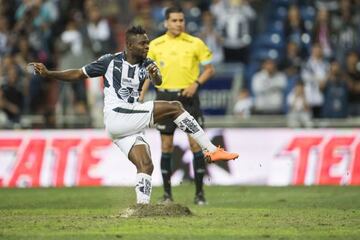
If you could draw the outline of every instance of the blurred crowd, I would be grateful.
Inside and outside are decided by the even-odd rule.
[[[238,63],[244,66],[244,81],[240,90],[238,100],[234,108],[234,114],[245,117],[255,114],[278,114],[287,115],[291,126],[304,126],[311,127],[311,118],[342,118],[360,115],[360,66],[359,62],[360,40],[360,1],[354,0],[183,0],[176,1],[162,0],[28,0],[0,0],[0,127],[5,128],[21,127],[21,116],[42,115],[46,121],[39,127],[51,128],[59,125],[60,116],[84,116],[88,126],[101,126],[102,98],[101,81],[80,81],[74,84],[62,83],[51,79],[45,80],[33,74],[27,63],[35,61],[42,62],[50,69],[78,68],[106,53],[124,50],[124,34],[128,26],[134,24],[144,26],[151,40],[163,33],[164,9],[176,3],[181,5],[185,12],[187,22],[186,27],[188,32],[202,38],[213,52],[214,64]]]
[[[360,1],[346,0],[316,0],[312,1],[290,0],[275,0],[267,2],[271,6],[269,12],[263,12],[264,17],[263,32],[256,32],[250,45],[250,56],[245,63],[244,85],[239,94],[238,100],[234,108],[234,113],[246,118],[252,114],[287,115],[288,125],[292,127],[313,127],[312,119],[360,117],[360,64],[359,60],[360,46]]]

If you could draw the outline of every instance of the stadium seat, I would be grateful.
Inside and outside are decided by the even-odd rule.
[[[308,32],[311,32],[313,28],[316,15],[316,11],[314,7],[310,6],[307,6],[300,8],[300,12],[301,18],[302,18],[304,22],[305,28]]]
[[[314,21],[316,15],[316,11],[314,7],[310,6],[305,6],[300,8],[300,12],[301,18],[305,21],[307,20]]]
[[[282,36],[283,36],[284,32],[284,25],[283,21],[279,20],[274,20],[276,21],[269,21],[265,30],[267,32],[273,34],[273,33],[278,34]]]
[[[272,20],[274,21],[278,20],[282,21],[286,18],[287,14],[287,7],[280,6],[280,7],[275,8],[275,10],[271,11],[270,14],[270,19],[268,20]]]
[[[252,60],[261,62],[262,61],[269,58],[276,60],[277,60],[281,57],[280,54],[279,50],[271,48],[261,48],[257,50],[253,53],[253,57]]]
[[[295,3],[295,1],[293,0],[273,0],[272,3],[273,6],[278,7],[288,7],[290,5]]]
[[[257,37],[254,43],[254,46],[255,50],[261,48],[271,48],[279,50],[283,49],[285,47],[285,43],[283,38],[282,35],[281,35],[277,33],[272,33],[268,32],[262,34]]]

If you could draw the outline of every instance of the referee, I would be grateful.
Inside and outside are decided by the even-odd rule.
[[[165,34],[151,41],[148,57],[154,60],[157,64],[163,77],[163,83],[157,87],[157,100],[161,100],[172,101],[176,100],[181,102],[185,108],[199,123],[203,128],[203,117],[200,105],[198,92],[201,86],[215,74],[213,65],[211,64],[212,54],[209,49],[201,39],[190,35],[184,32],[185,28],[185,20],[183,10],[179,7],[170,7],[165,12],[165,27],[167,31]],[[172,121],[166,121],[158,124],[157,127],[161,134],[162,149],[161,162],[161,170],[163,179],[164,191],[163,201],[168,202],[173,201],[171,189],[171,177],[172,173],[171,166],[171,161],[173,149],[173,137],[176,126]],[[206,204],[203,188],[203,178],[205,171],[205,165],[204,156],[201,148],[188,134],[189,143],[194,156],[193,161],[196,190],[194,203],[200,205]],[[200,63],[204,67],[200,75]]]

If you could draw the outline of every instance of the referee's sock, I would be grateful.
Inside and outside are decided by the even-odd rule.
[[[207,150],[208,151],[213,152],[217,149],[215,145],[212,144],[210,140],[207,136],[204,131],[198,123],[194,118],[194,117],[190,115],[187,111],[185,111],[177,117],[174,121],[175,124],[183,131],[190,134],[191,137],[200,145],[203,150]]]
[[[193,153],[194,154],[193,163],[194,175],[196,190],[196,195],[200,194],[198,193],[203,193],[203,179],[205,172],[205,164],[204,155],[202,151],[197,152]]]
[[[171,189],[171,178],[172,172],[171,167],[172,153],[165,153],[163,152],[161,156],[161,170],[163,181],[163,186],[165,194],[171,197],[172,196]]]

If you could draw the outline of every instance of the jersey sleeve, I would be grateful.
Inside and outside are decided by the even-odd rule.
[[[91,78],[96,77],[102,76],[106,73],[108,66],[113,58],[113,55],[111,54],[108,54],[101,56],[99,59],[93,62],[82,67],[82,72],[83,70],[84,74]]]
[[[210,49],[207,46],[202,40],[198,39],[197,46],[197,54],[199,61],[201,64],[202,65],[206,65],[211,63],[212,61],[212,53]]]

